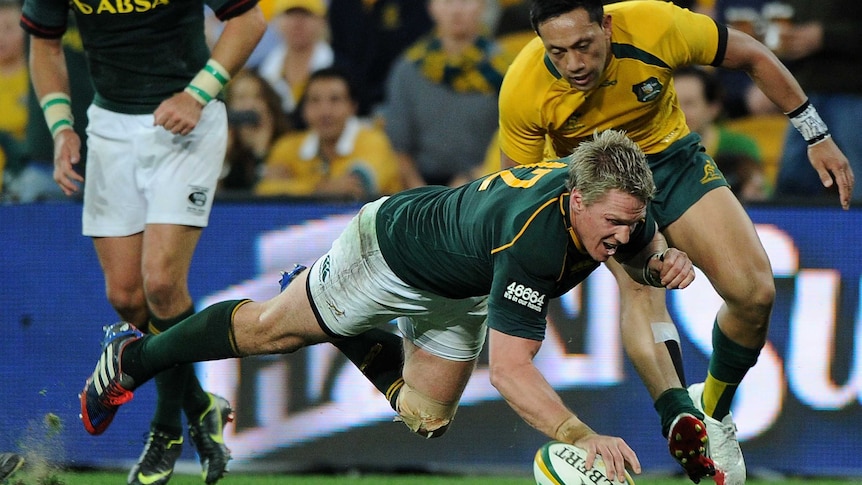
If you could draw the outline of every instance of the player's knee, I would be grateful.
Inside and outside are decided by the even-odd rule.
[[[147,302],[156,314],[161,314],[170,313],[170,309],[178,301],[190,299],[184,284],[179,283],[181,280],[166,274],[145,274],[143,284]]]
[[[725,298],[732,312],[738,315],[742,321],[746,322],[752,331],[765,333],[774,303],[776,292],[774,278],[770,270],[769,272],[757,272],[747,275],[745,283],[739,285],[738,289],[731,292]]]
[[[454,417],[458,406],[458,402],[442,402],[418,392],[405,384],[402,388],[397,399],[397,410],[401,420],[413,432],[426,438],[436,438],[442,436],[448,429]]]
[[[136,324],[145,323],[148,312],[145,298],[143,290],[138,287],[129,289],[121,288],[108,288],[106,293],[107,299],[111,306],[120,316],[122,320]]]
[[[771,312],[774,303],[776,292],[774,276],[771,270],[761,274],[757,277],[755,285],[756,287],[752,296],[753,304],[759,308],[766,312]]]

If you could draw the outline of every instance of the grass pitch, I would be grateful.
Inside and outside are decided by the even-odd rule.
[[[407,485],[530,485],[534,483],[530,476],[459,476],[437,475],[299,475],[289,474],[267,475],[237,473],[228,475],[218,485]],[[126,474],[122,472],[59,472],[46,476],[36,477],[26,471],[10,479],[8,483],[12,485],[116,485],[126,483]],[[785,485],[845,485],[858,484],[859,480],[783,478],[769,480],[748,480],[747,485],[775,485],[779,483]],[[682,477],[635,477],[637,485],[684,485],[693,483]],[[199,476],[177,474],[170,480],[170,485],[200,485],[204,482]],[[700,482],[704,485],[712,484],[712,480]]]

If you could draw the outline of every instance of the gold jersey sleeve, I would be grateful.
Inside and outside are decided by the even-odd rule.
[[[709,17],[680,8],[669,2],[650,0],[638,0],[607,5],[604,12],[612,18],[612,27],[610,59],[599,85],[587,94],[571,87],[551,63],[538,36],[524,47],[508,70],[500,94],[500,149],[517,163],[536,163],[548,154],[559,157],[566,156],[582,141],[592,136],[593,132],[614,129],[624,130],[648,154],[659,153],[672,143],[689,133],[673,87],[672,74],[676,68],[687,65],[718,65],[723,58],[726,30]]]

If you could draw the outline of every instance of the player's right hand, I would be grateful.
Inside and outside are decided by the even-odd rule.
[[[162,102],[154,112],[154,126],[161,126],[170,132],[176,135],[187,135],[195,128],[200,119],[203,108],[199,102],[186,92],[179,92]]]
[[[683,289],[689,286],[695,278],[695,274],[693,265],[686,253],[676,248],[669,248],[663,252],[660,258],[654,258],[649,261],[650,268],[658,272],[658,279],[666,289]]]
[[[54,139],[54,167],[53,178],[65,195],[69,196],[78,192],[80,184],[84,182],[84,178],[74,170],[74,165],[80,161],[80,154],[81,142],[80,138],[74,130],[70,129],[59,131]]]
[[[637,474],[641,474],[641,466],[635,453],[622,438],[596,434],[590,434],[572,443],[588,452],[586,463],[588,469],[592,467],[597,454],[601,456],[607,471],[607,477],[618,482],[625,482],[626,463],[630,469]]]

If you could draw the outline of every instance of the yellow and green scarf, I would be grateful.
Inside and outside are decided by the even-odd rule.
[[[438,37],[432,35],[420,40],[407,51],[406,58],[419,67],[425,77],[435,83],[443,85],[459,93],[479,93],[494,94],[498,93],[506,70],[512,60],[493,41],[484,36],[478,37],[475,42],[457,57],[453,57],[442,50],[442,43]]]

